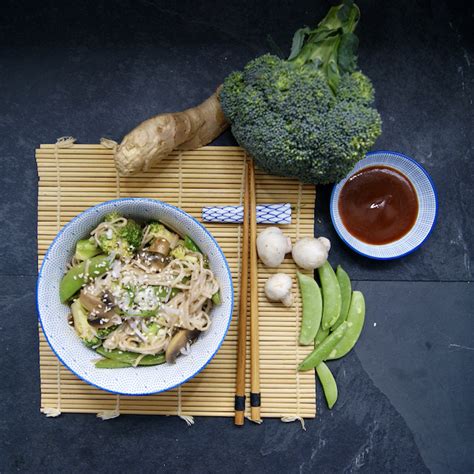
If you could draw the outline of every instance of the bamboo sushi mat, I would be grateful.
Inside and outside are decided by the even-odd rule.
[[[101,202],[121,197],[144,197],[160,199],[183,209],[200,220],[202,207],[208,205],[233,205],[242,203],[246,154],[240,147],[207,147],[194,151],[175,153],[144,174],[123,178],[116,174],[113,158],[113,150],[102,145],[72,145],[66,143],[54,145],[44,143],[36,152],[39,177],[38,220],[38,262],[40,266],[46,250],[61,227],[85,209]],[[51,417],[65,412],[82,413],[96,413],[103,417],[112,417],[121,414],[145,414],[178,415],[189,421],[191,416],[233,416],[236,362],[237,329],[240,274],[241,225],[206,223],[207,227],[218,241],[225,254],[231,268],[235,293],[235,305],[232,322],[224,343],[210,364],[200,373],[181,387],[156,395],[141,397],[118,396],[95,388],[78,379],[57,360],[40,331],[41,410]],[[297,365],[312,348],[299,346],[297,341],[301,314],[301,305],[295,279],[293,289],[296,303],[290,308],[268,302],[262,293],[265,279],[277,270],[264,268],[259,263],[259,310],[262,417],[282,417],[289,422],[295,417],[314,418],[316,411],[314,371],[300,373],[296,371]],[[292,203],[292,225],[281,226],[292,239],[313,235],[315,194],[315,188],[292,180],[268,175],[256,170],[257,203]],[[295,275],[296,267],[289,257],[278,270]],[[247,400],[250,389],[249,333],[247,335]]]

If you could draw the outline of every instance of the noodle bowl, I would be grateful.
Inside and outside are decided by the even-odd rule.
[[[210,310],[220,300],[219,283],[209,267],[208,258],[200,250],[189,236],[178,235],[157,221],[142,225],[117,213],[110,213],[90,232],[91,238],[77,241],[75,254],[62,281],[60,290],[61,298],[71,302],[71,322],[82,341],[105,358],[95,366],[106,368],[117,368],[126,365],[138,366],[145,361],[144,356],[156,356],[155,363],[174,362],[177,356],[189,352],[190,345],[197,335],[208,330],[211,325]],[[149,357],[146,365],[152,365],[153,359]]]
[[[38,276],[37,303],[41,327],[47,343],[63,365],[80,379],[101,389],[115,393],[134,396],[158,393],[175,387],[195,376],[209,363],[219,349],[228,330],[233,310],[233,291],[230,270],[224,255],[217,242],[203,225],[179,208],[155,199],[139,198],[123,198],[102,203],[86,210],[74,218],[62,228],[47,251]],[[95,351],[78,334],[81,325],[69,325],[68,317],[82,288],[80,284],[73,297],[62,302],[60,282],[70,269],[84,262],[73,259],[79,239],[88,241],[91,233],[113,210],[125,217],[137,220],[140,224],[140,239],[134,254],[142,250],[143,229],[150,221],[159,220],[182,242],[187,234],[201,250],[203,269],[211,270],[219,288],[220,304],[206,302],[201,309],[208,315],[211,324],[205,331],[177,328],[175,336],[184,332],[188,336],[175,345],[176,363],[167,363],[165,359],[166,349],[154,355],[116,349],[108,350],[101,345]],[[90,276],[85,286],[95,284],[97,289],[106,287],[106,283],[118,278],[135,278],[148,272],[133,264],[135,276],[125,274],[132,265],[131,261],[115,258],[107,264],[107,268],[99,267],[99,275],[94,273],[102,258],[111,259],[111,254],[99,254],[91,258],[84,273]],[[182,296],[173,301],[173,297],[191,286],[191,279],[163,289],[158,293],[167,308],[167,317],[179,317],[180,306],[196,304],[192,299],[183,302]],[[107,322],[103,321],[103,326],[113,326],[128,319],[134,328],[136,341],[132,345],[141,344],[140,334],[144,336],[148,316],[126,316],[118,314]],[[182,272],[193,273],[193,265],[172,264],[169,268],[176,277]],[[108,360],[116,365],[114,370],[105,370],[96,366],[99,362],[105,365],[103,353],[111,357],[119,356],[121,361]],[[144,308],[154,308],[154,300],[144,291],[137,296]],[[206,279],[204,294],[213,290]],[[105,327],[94,329],[104,333],[111,330]],[[162,338],[163,334],[157,327],[157,336]],[[127,304],[127,296],[122,295],[123,303]],[[144,247],[152,243],[143,241]],[[152,309],[141,312],[145,315]],[[189,250],[190,258],[193,252]]]

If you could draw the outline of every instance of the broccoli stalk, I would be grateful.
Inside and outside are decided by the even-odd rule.
[[[311,66],[321,70],[326,77],[329,85],[334,93],[336,93],[342,73],[352,73],[356,67],[356,52],[358,44],[358,39],[354,34],[360,15],[359,8],[351,1],[345,0],[340,6],[331,7],[326,17],[312,30],[307,27],[297,30],[293,38],[292,50],[288,59],[295,67]]]
[[[97,336],[97,332],[95,328],[89,324],[88,319],[88,314],[87,312],[78,299],[71,304],[71,310],[75,329],[79,336],[88,347],[92,347],[100,344],[100,340]]]

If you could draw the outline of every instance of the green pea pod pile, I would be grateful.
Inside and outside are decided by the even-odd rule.
[[[333,407],[337,399],[338,393],[336,381],[325,361],[341,358],[351,351],[359,338],[362,331],[365,319],[365,300],[363,294],[359,291],[352,291],[350,278],[340,265],[335,272],[327,261],[323,266],[318,269],[321,285],[321,290],[313,278],[298,273],[302,302],[302,323],[300,333],[300,344],[306,345],[310,343],[309,339],[314,337],[314,349],[300,364],[297,370],[306,371],[315,368],[323,390],[329,409]]]
[[[316,368],[321,362],[325,361],[336,346],[342,339],[347,329],[347,322],[343,322],[335,331],[331,333],[314,349],[312,353],[308,355],[300,365],[299,364],[298,370],[305,371]]]
[[[329,333],[329,329],[322,329],[322,327],[319,327],[317,334],[314,340],[314,347],[316,348],[319,344],[325,340]]]

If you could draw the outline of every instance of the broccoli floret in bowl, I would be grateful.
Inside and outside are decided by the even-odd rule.
[[[98,245],[104,253],[108,254],[115,253],[125,258],[130,258],[134,252],[141,245],[142,235],[142,227],[134,220],[130,218],[126,219],[118,213],[114,212],[104,216],[104,226],[103,231],[99,232],[97,236]]]

